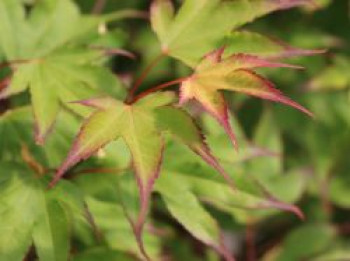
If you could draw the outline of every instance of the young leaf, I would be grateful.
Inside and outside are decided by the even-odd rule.
[[[68,156],[59,169],[51,183],[52,187],[68,169],[80,161],[89,157],[102,147],[108,143],[121,137],[129,148],[133,159],[133,164],[139,189],[140,199],[140,209],[136,220],[132,220],[136,236],[141,248],[143,248],[141,238],[142,229],[147,213],[149,199],[155,179],[158,177],[163,149],[163,141],[157,129],[154,109],[159,106],[163,106],[168,104],[172,101],[173,97],[172,93],[167,92],[163,93],[157,93],[149,96],[132,105],[125,104],[117,100],[109,98],[98,98],[79,102],[84,105],[93,107],[97,109],[84,123],[70,151]]]
[[[254,68],[265,67],[296,67],[287,64],[277,63],[262,59],[255,56],[240,54],[236,54],[224,59],[221,58],[224,49],[222,48],[206,56],[198,66],[194,74],[181,84],[180,91],[180,105],[192,99],[197,101],[222,125],[229,136],[233,144],[237,147],[236,139],[229,123],[227,106],[222,93],[218,91],[223,90],[234,91],[281,103],[291,106],[309,115],[313,115],[308,110],[286,97],[278,90],[274,88],[273,84],[253,71]]]
[[[289,8],[303,4],[308,3],[308,0],[283,0],[279,1],[269,0],[230,0],[226,1],[222,0],[186,0],[173,18],[173,8],[169,2],[164,0],[154,0],[151,9],[151,18],[152,26],[158,37],[161,43],[161,48],[164,53],[180,60],[193,67],[197,64],[202,56],[211,50],[216,48],[219,41],[223,40],[224,36],[232,30],[261,16],[276,10]]]

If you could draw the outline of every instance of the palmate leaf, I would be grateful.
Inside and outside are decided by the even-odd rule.
[[[157,127],[154,112],[155,108],[169,104],[174,98],[173,93],[158,93],[147,97],[132,105],[125,104],[117,100],[109,98],[98,98],[79,102],[84,105],[93,107],[98,109],[85,121],[78,135],[66,160],[64,161],[51,184],[52,187],[67,170],[81,160],[88,158],[100,148],[110,142],[119,138],[122,138],[129,148],[133,159],[133,164],[139,189],[140,199],[140,208],[137,217],[131,221],[141,248],[141,234],[147,213],[149,197],[152,191],[153,184],[159,173],[162,156],[163,146],[163,142]]]
[[[219,90],[233,91],[288,105],[293,107],[309,115],[313,115],[308,110],[286,97],[278,90],[274,88],[273,84],[252,70],[261,67],[280,67],[299,68],[294,66],[286,64],[268,61],[254,56],[242,54],[235,54],[222,60],[222,54],[225,48],[221,48],[207,55],[197,67],[195,72],[186,80],[182,82],[180,89],[180,104],[183,104],[189,100],[195,100],[201,104],[207,112],[211,114],[222,125],[229,136],[233,144],[237,147],[236,139],[229,123],[227,106],[223,95]]]
[[[10,171],[5,175],[1,175],[0,210],[2,221],[0,227],[0,251],[1,253],[0,260],[13,261],[22,260],[29,249],[30,246],[33,242],[41,261],[64,261],[68,259],[69,249],[70,224],[71,222],[66,208],[60,198],[62,194],[59,197],[55,196],[56,189],[65,192],[64,186],[59,186],[54,190],[48,192],[46,188],[47,180],[39,176],[26,166],[22,164],[9,162],[1,162],[1,169]]]
[[[186,0],[182,6],[176,14],[172,5],[171,0],[154,0],[151,9],[151,20],[153,29],[156,33],[161,43],[162,52],[178,59],[193,67],[198,63],[203,55],[216,48],[218,43],[224,39],[225,35],[232,30],[257,18],[273,11],[281,9],[285,9],[304,4],[310,2],[307,0],[231,0],[226,1],[222,0]]]
[[[32,104],[36,123],[36,139],[41,145],[56,120],[58,112],[63,105],[80,114],[87,112],[76,106],[68,104],[67,102],[80,99],[85,99],[102,92],[103,86],[111,88],[119,87],[116,77],[105,68],[97,66],[102,54],[100,50],[94,50],[87,48],[85,43],[81,41],[82,37],[95,32],[99,22],[104,21],[100,18],[81,15],[76,5],[71,0],[64,0],[60,1],[54,0],[39,1],[26,18],[24,7],[18,0],[5,0],[0,3],[0,32],[2,36],[0,40],[0,47],[4,52],[5,59],[12,64],[14,71],[8,86],[0,92],[0,98],[5,98],[24,91],[29,88],[32,100]]]
[[[163,133],[168,132],[178,140],[188,146],[191,150],[197,154],[208,164],[220,173],[226,180],[231,188],[234,187],[232,179],[228,173],[221,167],[219,163],[211,153],[198,127],[188,113],[181,109],[167,105],[174,101],[174,95],[169,92],[155,93],[144,98],[131,105],[126,104],[108,97],[80,101],[81,104],[94,107],[97,109],[84,123],[72,147],[66,160],[64,161],[51,184],[54,185],[67,170],[78,162],[91,156],[99,149],[114,140],[122,138],[129,148],[131,153],[140,195],[139,202],[132,205],[130,199],[124,200],[128,208],[134,205],[136,206],[128,211],[128,215],[132,220],[133,227],[141,248],[143,248],[141,240],[141,231],[146,217],[149,197],[152,191],[153,183],[158,176],[160,163],[162,158],[163,144]],[[123,192],[121,198],[126,197],[127,192]]]
[[[88,111],[68,103],[71,101],[87,98],[102,92],[102,88],[111,87],[118,87],[118,82],[116,77],[105,68],[88,64],[84,64],[87,56],[95,55],[90,52],[80,53],[80,56],[67,51],[68,52],[60,52],[56,55],[46,58],[41,62],[36,62],[32,64],[21,65],[15,73],[10,86],[1,93],[0,97],[6,97],[23,91],[29,87],[32,101],[33,110],[36,121],[36,141],[41,144],[43,143],[45,138],[52,127],[57,117],[58,112],[63,105],[81,115]]]

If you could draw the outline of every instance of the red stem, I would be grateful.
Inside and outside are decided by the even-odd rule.
[[[131,100],[131,103],[135,103],[137,101],[150,94],[151,93],[155,92],[162,89],[166,88],[170,86],[178,84],[188,79],[188,77],[182,77],[169,82],[164,83],[157,86],[149,89],[141,93]]]
[[[95,5],[94,5],[92,10],[92,14],[100,14],[103,10],[107,1],[108,0],[96,0]]]
[[[251,222],[250,221],[247,225],[246,230],[246,250],[247,248],[246,256],[246,260],[249,261],[255,261],[256,259],[255,239],[255,228],[253,223]]]
[[[4,79],[0,81],[0,91],[1,91],[7,87],[10,82],[11,78],[9,77],[8,77],[4,78]]]
[[[164,56],[163,52],[162,54],[158,55],[145,69],[141,74],[139,78],[136,81],[132,88],[130,89],[128,97],[128,100],[133,100],[133,97],[135,93],[147,76],[150,72],[158,63]]]

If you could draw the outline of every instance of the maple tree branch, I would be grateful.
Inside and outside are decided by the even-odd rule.
[[[7,87],[10,82],[11,78],[12,77],[7,77],[3,79],[0,81],[0,92]]]
[[[256,260],[256,256],[255,237],[255,227],[253,223],[251,222],[250,221],[247,225],[246,230],[246,260],[249,261],[254,261]]]
[[[100,14],[103,10],[107,2],[107,0],[96,0],[91,12],[93,13],[91,14]]]
[[[169,82],[164,83],[157,86],[149,89],[141,93],[131,100],[131,103],[135,103],[135,102],[152,93],[168,87],[178,84],[188,79],[188,77],[182,77]]]
[[[160,62],[163,57],[164,59],[164,55],[165,54],[161,53],[153,59],[151,63],[147,66],[136,81],[132,88],[130,89],[127,100],[133,100],[133,96],[134,96],[137,90],[141,85],[145,79],[155,66]]]

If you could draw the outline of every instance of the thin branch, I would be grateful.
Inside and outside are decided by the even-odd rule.
[[[141,74],[139,78],[138,78],[133,86],[130,90],[128,95],[128,99],[126,100],[132,100],[137,90],[140,86],[147,76],[151,71],[160,61],[164,56],[164,54],[159,54],[145,69]]]
[[[246,230],[246,260],[249,261],[254,261],[256,260],[256,256],[255,239],[255,227],[253,223],[251,222],[250,221],[247,225]]]
[[[132,53],[126,50],[118,48],[106,47],[105,46],[91,45],[90,48],[96,50],[103,51],[103,54],[106,55],[118,55],[122,56],[127,57],[134,60],[136,58],[135,54]]]
[[[103,10],[107,2],[107,0],[96,0],[92,10],[91,13],[94,14],[98,14],[102,13]]]
[[[166,88],[180,83],[188,79],[188,77],[182,77],[184,78],[179,78],[175,80],[161,84],[153,88],[151,88],[141,93],[134,98],[132,99],[130,103],[134,103],[139,100],[148,95],[152,93]]]
[[[103,234],[102,233],[98,227],[91,212],[90,211],[88,206],[86,202],[84,202],[84,210],[86,219],[92,228],[94,235],[96,239],[97,243],[101,243],[103,238]]]
[[[71,174],[71,178],[74,177],[86,174],[119,174],[125,170],[126,169],[108,168],[88,168],[90,169],[85,169],[75,172]]]
[[[7,77],[5,78],[0,81],[0,92],[8,86],[11,80],[11,77]]]

